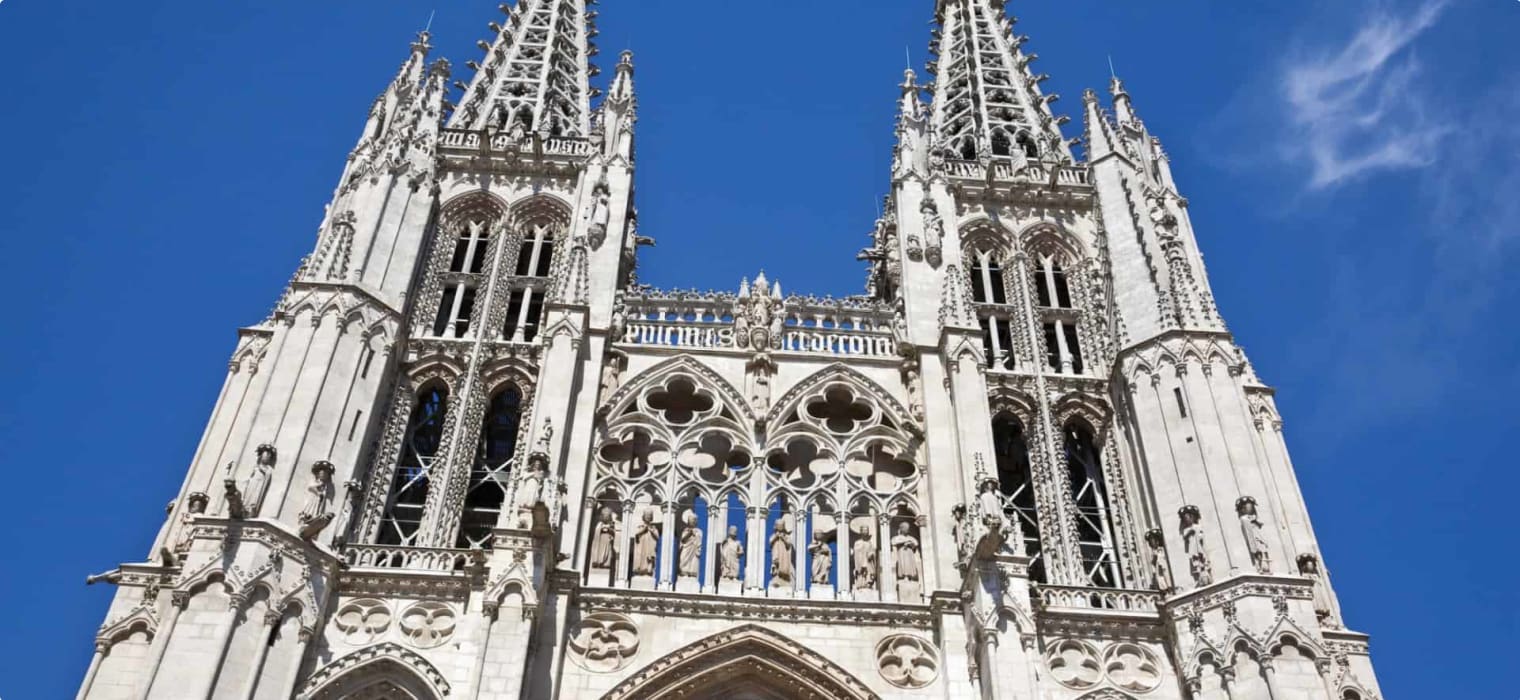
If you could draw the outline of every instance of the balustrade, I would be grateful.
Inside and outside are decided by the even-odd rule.
[[[1035,597],[1043,610],[1082,610],[1139,613],[1156,613],[1160,608],[1162,598],[1159,593],[1152,591],[1089,588],[1040,584],[1036,586]]]
[[[443,572],[458,572],[468,570],[477,554],[472,550],[357,544],[351,544],[345,550],[345,560],[351,568],[398,569]]]

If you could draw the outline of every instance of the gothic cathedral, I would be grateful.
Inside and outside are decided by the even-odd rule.
[[[1364,635],[1346,628],[1293,471],[1273,397],[1229,332],[1213,297],[1190,216],[1163,151],[1116,78],[1105,100],[1086,92],[1082,138],[1068,140],[1001,0],[937,0],[928,83],[907,72],[901,86],[889,193],[861,260],[870,270],[864,293],[840,299],[789,293],[762,274],[722,292],[667,291],[638,283],[634,270],[646,246],[634,204],[636,108],[632,54],[619,57],[603,97],[596,87],[594,0],[519,0],[505,12],[468,84],[454,83],[424,34],[372,107],[308,255],[267,319],[242,330],[209,424],[147,559],[92,577],[118,587],[79,695],[80,700],[918,698],[1050,700],[1372,700],[1380,696]]]

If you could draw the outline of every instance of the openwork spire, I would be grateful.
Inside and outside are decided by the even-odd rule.
[[[591,40],[598,34],[594,26],[595,13],[586,9],[595,0],[518,0],[514,7],[501,6],[508,17],[505,26],[490,23],[497,36],[494,43],[479,42],[486,54],[483,64],[468,63],[476,72],[448,126],[452,128],[485,129],[564,136],[585,137],[590,131],[592,89],[588,80],[598,72],[588,61],[598,52]]]
[[[1029,73],[1028,66],[1037,56],[1023,53],[1020,48],[1025,38],[1012,35],[1013,20],[1003,13],[1004,0],[937,0],[936,19],[938,25],[931,48],[935,55],[928,68],[935,75],[932,128],[940,152],[949,159],[978,160],[988,157],[1011,157],[1068,162],[1071,155],[1058,127],[1066,118],[1055,118],[1048,107],[1058,96],[1042,95],[1038,85],[1046,78]]]

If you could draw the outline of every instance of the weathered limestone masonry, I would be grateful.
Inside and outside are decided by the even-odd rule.
[[[446,61],[429,62],[426,33],[373,107],[308,255],[267,320],[241,331],[221,397],[149,558],[94,577],[119,586],[78,698],[90,700],[352,698],[875,698],[1365,700],[1380,697],[1364,635],[1345,629],[1284,443],[1271,389],[1258,378],[1216,308],[1188,211],[1162,151],[1115,78],[1108,110],[1088,91],[1080,162],[1000,0],[937,0],[929,86],[904,75],[889,194],[862,259],[871,270],[864,294],[839,300],[789,294],[762,273],[727,292],[660,291],[635,282],[642,245],[633,199],[635,110],[632,55],[621,55],[603,98],[592,85],[595,27],[589,0],[519,0],[499,23],[453,105]]]

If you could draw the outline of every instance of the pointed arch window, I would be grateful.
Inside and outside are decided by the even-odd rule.
[[[1036,497],[1028,444],[1024,428],[1018,419],[1004,412],[995,418],[993,424],[993,438],[998,480],[1006,516],[1019,526],[1026,555],[1032,559],[1029,569],[1031,581],[1046,583],[1046,573],[1044,564]]]
[[[970,280],[973,300],[978,306],[978,320],[983,332],[983,348],[990,367],[1011,370],[1016,368],[1016,358],[1013,348],[1013,309],[1008,304],[1007,291],[1002,265],[995,251],[987,250],[974,250],[968,255],[971,259]]]
[[[446,281],[433,326],[433,335],[441,337],[464,338],[469,331],[477,299],[477,291],[481,284],[480,275],[484,272],[491,235],[491,219],[484,215],[471,218],[458,227],[448,269],[450,273]]]
[[[379,544],[411,546],[417,542],[429,491],[432,468],[439,453],[443,437],[443,424],[449,396],[446,387],[434,385],[421,391],[414,405],[402,447],[378,538]]]
[[[503,339],[518,342],[532,342],[536,337],[541,323],[542,309],[548,290],[548,279],[553,261],[557,224],[553,219],[542,218],[527,224],[524,228],[515,268],[517,277],[508,295],[508,306],[502,332]]]
[[[1077,518],[1078,546],[1082,573],[1092,586],[1115,588],[1121,586],[1114,544],[1114,530],[1101,456],[1092,428],[1081,420],[1073,420],[1064,427],[1064,449],[1072,498]]]
[[[494,529],[506,500],[521,424],[523,394],[515,385],[509,384],[494,394],[482,423],[478,451],[472,466],[456,546],[460,548],[489,547]]]
[[[1065,309],[1072,309],[1073,307],[1066,273],[1058,260],[1052,256],[1042,256],[1036,273],[1038,305],[1043,307]]]
[[[554,244],[554,228],[550,221],[541,221],[529,224],[525,229],[517,262],[516,275],[523,276],[548,277],[553,256]]]
[[[450,268],[451,272],[477,274],[483,272],[490,235],[486,222],[481,220],[474,220],[462,227],[458,234]]]

